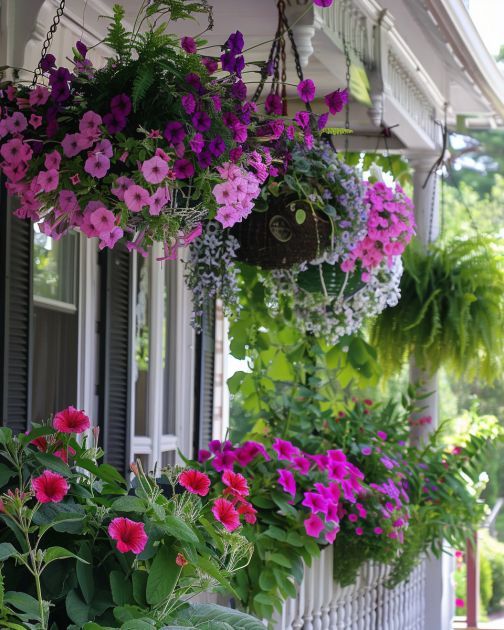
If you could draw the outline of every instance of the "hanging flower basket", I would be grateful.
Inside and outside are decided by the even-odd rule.
[[[240,261],[259,266],[264,269],[290,268],[295,264],[321,256],[329,248],[331,227],[328,218],[313,209],[307,201],[290,194],[272,199],[266,212],[255,211],[245,222],[237,224],[232,230],[240,245],[236,255]],[[298,219],[301,214],[304,218],[301,224]]]
[[[265,269],[287,269],[297,264],[329,256],[332,261],[344,252],[349,253],[353,244],[365,233],[366,212],[363,197],[364,187],[359,175],[350,167],[340,160],[330,146],[324,143],[317,143],[311,150],[296,144],[286,171],[277,181],[273,181],[264,192],[259,203],[266,207],[264,211],[255,210],[247,221],[234,227],[233,234],[240,243],[238,257],[240,261],[260,266]]]
[[[260,116],[254,103],[247,101],[247,87],[242,80],[244,39],[239,30],[228,38],[219,58],[200,55],[197,48],[205,41],[184,36],[181,40],[165,32],[168,7],[172,10],[171,20],[190,19],[194,14],[211,12],[206,2],[180,3],[143,3],[133,33],[124,22],[124,9],[116,4],[105,43],[115,52],[102,68],[95,69],[88,58],[86,45],[79,41],[74,51],[74,68],[57,67],[55,57],[47,53],[41,60],[33,86],[6,84],[0,85],[0,167],[7,180],[8,193],[19,197],[17,216],[39,222],[41,231],[57,239],[73,227],[100,240],[100,248],[111,247],[125,235],[128,247],[144,254],[155,240],[165,244],[165,258],[175,258],[177,245],[186,245],[201,233],[202,222],[214,218],[227,228],[249,216],[269,172],[272,158],[283,158],[271,149],[263,149],[272,116]],[[276,121],[275,140],[280,140],[284,134],[284,121]]]
[[[325,338],[329,343],[336,343],[342,336],[353,334],[361,327],[365,318],[379,314],[387,307],[396,305],[400,296],[399,286],[402,273],[401,255],[414,234],[414,220],[412,204],[398,184],[392,189],[380,181],[373,183],[365,182],[355,193],[353,198],[355,207],[364,208],[365,228],[357,239],[340,243],[335,239],[333,249],[328,249],[322,259],[300,264],[288,270],[277,270],[264,278],[270,292],[270,303],[279,308],[286,296],[290,296],[291,306],[298,320],[300,329]],[[347,219],[338,223],[347,226]],[[349,184],[344,184],[345,189],[350,189]]]

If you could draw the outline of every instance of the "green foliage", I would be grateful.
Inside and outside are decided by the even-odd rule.
[[[480,557],[485,558],[490,567],[491,573],[492,591],[487,603],[487,609],[490,614],[502,610],[504,603],[504,544],[491,536],[486,532],[480,532]]]
[[[113,467],[98,463],[104,452],[95,444],[88,444],[85,438],[79,443],[73,434],[59,433],[49,426],[38,426],[28,435],[15,436],[4,428],[0,433],[0,466],[5,473],[0,478],[0,518],[4,526],[0,531],[0,627],[40,630],[63,628],[121,628],[128,630],[173,626],[227,629],[233,627],[254,630],[259,622],[247,616],[219,607],[187,607],[185,601],[196,594],[223,587],[232,593],[229,579],[235,571],[247,565],[252,554],[251,546],[241,534],[225,532],[210,513],[211,504],[192,494],[180,492],[176,482],[182,469],[166,469],[158,480],[143,472],[140,465],[135,470],[135,489],[128,492],[125,480]],[[120,516],[142,523],[148,538],[146,547],[137,555],[119,552],[108,531],[109,523]],[[46,503],[36,501],[32,480],[49,467],[65,479],[69,488],[62,500]],[[68,464],[55,455],[55,451],[67,453]]]
[[[379,361],[385,373],[390,375],[398,370],[409,356],[414,356],[419,366],[432,373],[444,365],[457,375],[470,379],[477,376],[490,382],[494,380],[501,370],[504,336],[504,262],[501,244],[482,237],[463,240],[456,240],[444,245],[432,245],[428,252],[423,252],[418,245],[408,247],[404,257],[405,270],[401,283],[401,300],[397,306],[386,310],[376,319],[372,329],[372,342],[378,351]]]

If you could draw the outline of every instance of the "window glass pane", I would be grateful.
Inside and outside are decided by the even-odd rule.
[[[142,436],[148,436],[148,398],[149,376],[149,351],[150,341],[149,337],[150,331],[149,325],[150,315],[150,282],[149,261],[138,255],[137,262],[136,320],[135,350],[135,435]]]
[[[77,243],[78,236],[74,234],[69,234],[57,241],[39,231],[35,224],[34,239],[33,292],[35,298],[49,299],[77,306],[77,262],[78,248]]]
[[[37,422],[49,418],[51,414],[77,402],[78,358],[78,313],[77,309],[78,283],[78,235],[67,235],[58,241],[34,231],[34,254],[33,277],[34,308],[33,313],[32,401],[32,419]],[[40,302],[37,298],[44,298]],[[66,306],[72,307],[69,311]]]
[[[78,313],[66,313],[44,307],[34,306],[34,331],[32,385],[32,419],[37,422],[49,418],[51,414],[65,408],[70,405],[76,405],[77,393],[78,335]]]
[[[176,264],[167,262],[165,266],[164,301],[163,342],[163,381],[164,385],[163,392],[163,434],[176,434],[175,415],[175,376],[176,372],[175,351],[176,329],[175,315],[176,293]]]

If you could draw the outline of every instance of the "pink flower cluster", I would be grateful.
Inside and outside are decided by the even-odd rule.
[[[216,219],[221,223],[223,227],[231,227],[236,223],[241,221],[251,213],[254,206],[254,201],[260,193],[260,185],[265,179],[260,179],[258,175],[235,164],[228,162],[217,168],[217,169],[224,182],[214,186],[213,190],[213,194],[218,205]],[[257,156],[262,167],[262,161],[259,155]],[[266,179],[268,174],[266,170]]]
[[[221,477],[221,482],[225,485],[222,495],[213,502],[212,513],[215,519],[222,524],[227,531],[231,532],[241,526],[240,517],[242,516],[247,523],[253,524],[256,520],[256,510],[246,498],[249,494],[248,484],[244,476],[229,469],[225,469]],[[182,472],[178,479],[179,484],[189,492],[203,497],[209,494],[211,483],[210,478],[204,473],[193,469],[189,469]]]
[[[304,525],[307,535],[318,538],[323,535],[326,542],[332,545],[340,529],[340,522],[348,513],[346,504],[356,504],[357,508],[364,514],[365,510],[357,500],[364,490],[362,481],[364,477],[363,473],[347,459],[346,455],[340,450],[330,450],[325,454],[310,455],[302,452],[289,441],[276,438],[271,446],[276,453],[278,460],[287,462],[286,467],[277,469],[278,477],[278,483],[282,488],[294,500],[298,492],[296,480],[296,475],[303,477],[313,470],[323,473],[326,482],[316,482],[308,491],[304,490],[301,505],[309,510],[310,516],[304,520]]]
[[[370,272],[377,267],[386,259],[389,266],[392,266],[393,258],[401,255],[415,232],[415,222],[412,202],[405,194],[399,184],[395,184],[395,189],[390,188],[382,182],[377,182],[373,184],[367,183],[365,202],[368,208],[367,233],[365,237],[357,243],[349,255],[341,264],[341,269],[345,272],[353,272],[358,263],[362,271],[362,280],[366,283],[370,278]]]

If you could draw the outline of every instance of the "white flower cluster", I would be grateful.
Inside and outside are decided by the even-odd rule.
[[[342,292],[338,295],[325,295],[321,292],[310,292],[300,287],[297,281],[298,275],[303,269],[302,267],[285,271],[275,271],[264,280],[270,294],[269,304],[280,306],[285,295],[293,295],[293,310],[300,330],[325,339],[329,344],[336,344],[342,337],[356,333],[362,326],[365,318],[376,316],[386,308],[396,306],[400,298],[400,281],[403,270],[401,257],[395,257],[391,267],[384,261],[371,272],[369,281],[352,293],[346,294]]]

